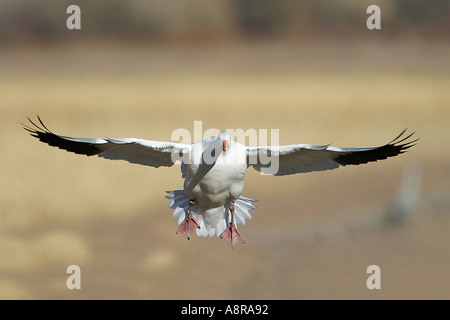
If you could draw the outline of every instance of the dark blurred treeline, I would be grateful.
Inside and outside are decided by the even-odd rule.
[[[381,7],[381,24],[383,34],[409,34],[419,36],[448,37],[450,28],[450,0],[444,0],[127,0],[82,0],[78,1],[56,0],[0,0],[0,43],[13,43],[17,41],[27,41],[56,40],[66,37],[113,37],[118,39],[189,41],[198,41],[216,39],[255,37],[303,37],[327,35],[336,36],[362,35],[366,32],[367,7],[373,3]],[[66,9],[71,3],[81,7],[81,31],[69,31],[66,27],[67,14]]]

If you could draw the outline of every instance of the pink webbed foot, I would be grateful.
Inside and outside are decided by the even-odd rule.
[[[191,235],[195,230],[195,229],[200,227],[199,223],[198,222],[191,214],[191,207],[195,204],[195,200],[190,200],[189,203],[189,210],[188,214],[182,224],[178,228],[176,233],[186,234],[188,240],[189,240]]]
[[[229,226],[224,230],[220,236],[221,240],[223,238],[229,243],[232,248],[234,248],[236,244],[243,244],[246,242],[245,241],[238,231],[234,223],[234,214],[235,208],[233,204],[230,204],[229,209],[230,207],[231,215],[231,222]]]
[[[234,248],[236,244],[243,244],[246,242],[245,241],[236,228],[233,223],[227,228],[226,228],[220,236],[221,240],[222,238],[224,239],[229,243],[232,248]]]
[[[193,217],[187,217],[184,222],[180,225],[176,232],[177,234],[181,233],[182,234],[186,234],[186,235],[189,241],[191,234],[196,230],[194,229],[199,228],[199,224],[195,218]]]

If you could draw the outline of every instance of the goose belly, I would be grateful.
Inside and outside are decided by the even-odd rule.
[[[233,201],[239,197],[243,191],[246,166],[225,164],[221,165],[216,164],[205,174],[200,178],[196,175],[197,171],[193,168],[195,170],[189,170],[184,185],[185,191],[191,198],[196,199],[200,205],[209,208],[213,208],[224,205],[228,201]]]

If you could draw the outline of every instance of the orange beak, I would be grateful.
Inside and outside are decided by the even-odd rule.
[[[223,151],[226,151],[228,149],[228,145],[227,140],[222,140],[222,143]]]

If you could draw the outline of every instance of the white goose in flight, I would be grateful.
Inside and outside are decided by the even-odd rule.
[[[72,152],[89,156],[96,155],[105,159],[120,160],[155,167],[165,166],[169,167],[180,159],[184,186],[183,190],[167,191],[167,198],[173,202],[168,206],[174,210],[173,217],[178,219],[178,233],[186,234],[188,240],[195,229],[197,236],[217,236],[225,239],[233,247],[239,243],[246,243],[237,229],[237,224],[245,225],[245,219],[252,219],[249,210],[256,208],[252,203],[256,200],[241,196],[244,185],[244,179],[247,168],[251,166],[258,171],[278,176],[314,171],[328,170],[348,165],[358,165],[399,155],[414,145],[417,140],[408,140],[413,133],[401,139],[406,130],[402,131],[394,140],[382,146],[367,148],[342,148],[325,145],[298,144],[281,146],[248,147],[233,140],[226,131],[221,131],[218,135],[190,144],[186,144],[130,138],[113,139],[109,138],[76,138],[58,135],[51,132],[38,117],[40,127],[28,118],[33,127],[24,125],[24,129],[30,132],[32,136],[49,145]]]

